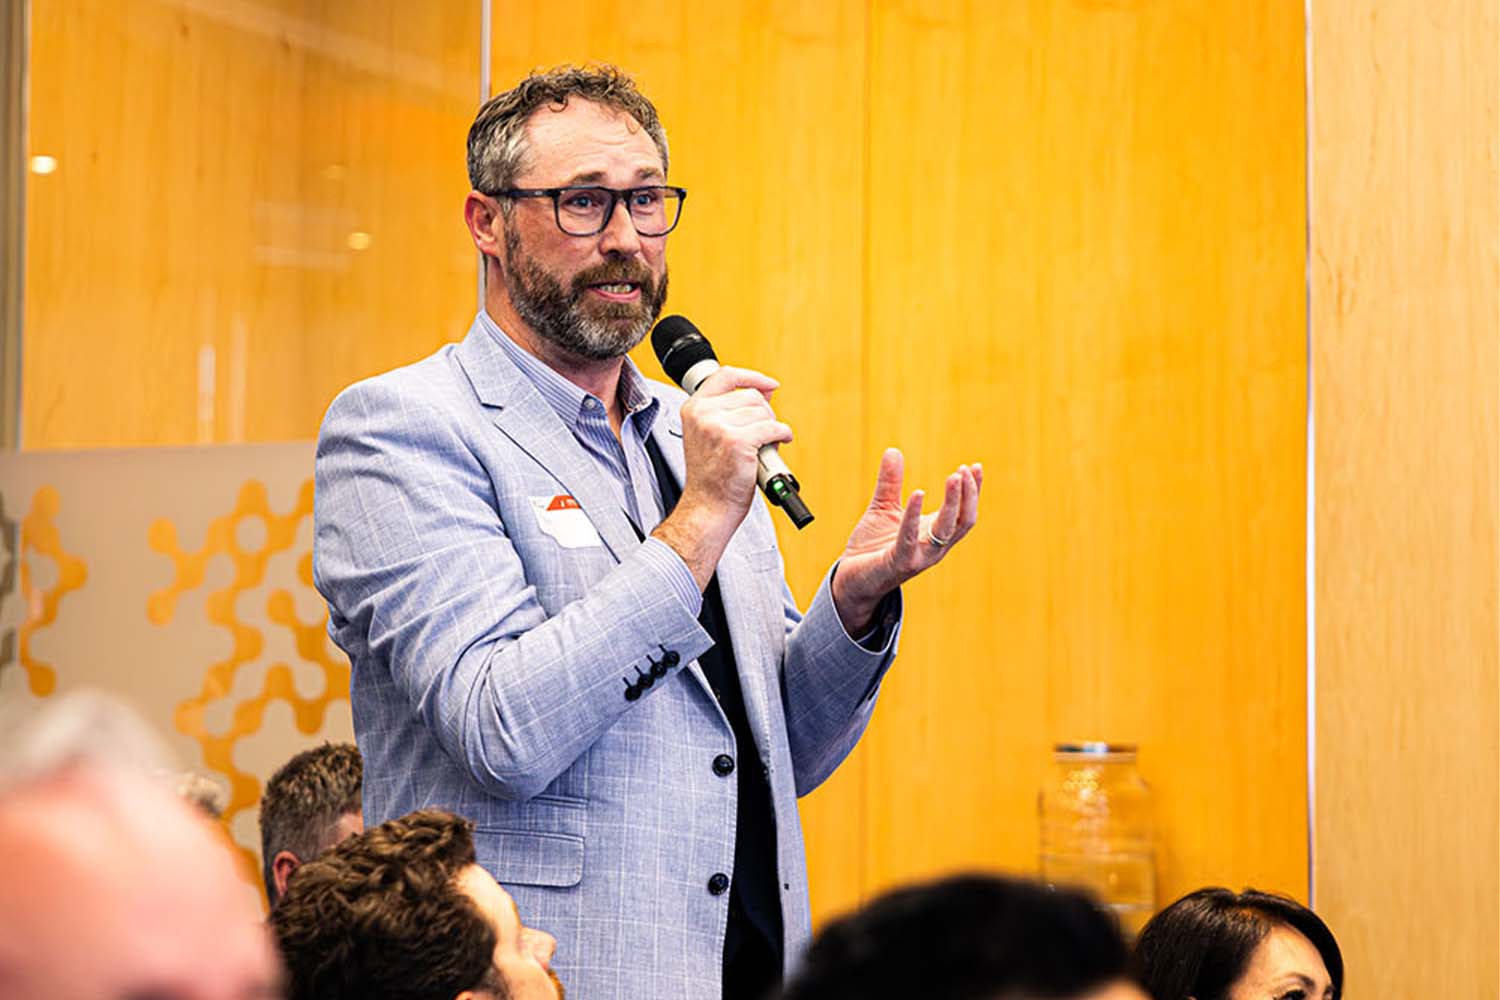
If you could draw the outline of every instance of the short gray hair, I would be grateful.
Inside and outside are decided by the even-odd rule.
[[[472,189],[491,195],[511,187],[523,167],[527,152],[525,128],[533,114],[544,106],[560,110],[575,96],[631,116],[649,135],[659,152],[665,174],[669,160],[666,134],[652,102],[641,93],[629,76],[613,65],[582,66],[566,65],[532,73],[510,90],[492,97],[481,107],[469,131],[467,143],[467,168]]]
[[[262,843],[262,872],[269,900],[274,906],[277,901],[273,870],[274,855],[286,849],[303,862],[310,861],[332,843],[338,823],[343,815],[360,813],[362,808],[362,757],[353,743],[326,743],[298,753],[279,768],[268,780],[261,798],[259,821]]]
[[[13,712],[0,726],[0,797],[10,791],[52,780],[76,769],[91,770],[110,775],[133,773],[149,779],[173,770],[173,758],[160,737],[137,712],[115,696],[94,690],[78,690],[46,703],[25,717]]]

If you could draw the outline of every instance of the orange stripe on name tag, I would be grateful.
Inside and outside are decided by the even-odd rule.
[[[555,495],[546,508],[549,511],[572,509],[581,509],[580,505],[572,495]]]

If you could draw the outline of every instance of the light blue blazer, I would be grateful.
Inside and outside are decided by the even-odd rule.
[[[766,769],[774,801],[788,965],[810,935],[805,859],[796,801],[831,775],[865,728],[899,634],[899,600],[884,648],[872,651],[850,639],[835,614],[826,577],[804,618],[789,592],[767,506],[757,501],[725,552],[717,571],[756,747],[736,747],[731,729],[695,660],[711,642],[643,548],[603,475],[544,399],[477,321],[464,340],[410,366],[355,384],[336,397],[325,418],[317,448],[314,579],[330,608],[329,633],[351,659],[353,723],[365,762],[364,811],[370,825],[426,806],[449,809],[475,821],[478,860],[515,896],[524,921],[559,938],[555,967],[572,997],[718,1000],[729,894],[710,892],[715,873],[733,874],[737,781],[714,773],[717,754]],[[679,390],[651,382],[663,408],[652,432],[679,479],[684,474]],[[564,495],[575,498],[588,522],[553,531],[537,501]],[[635,701],[626,687],[672,650],[679,664]]]

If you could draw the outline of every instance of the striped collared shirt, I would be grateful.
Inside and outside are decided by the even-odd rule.
[[[581,446],[593,458],[624,511],[643,534],[648,536],[664,517],[663,504],[645,443],[660,413],[661,403],[647,390],[645,378],[627,355],[623,362],[618,390],[625,413],[619,439],[614,436],[603,401],[569,380],[511,339],[483,310],[478,321],[556,413]],[[677,552],[660,540],[648,537],[641,552],[670,580],[673,590],[692,614],[697,615],[703,597],[693,576]]]

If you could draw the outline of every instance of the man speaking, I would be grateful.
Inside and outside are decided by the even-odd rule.
[[[534,75],[483,105],[469,133],[466,223],[485,264],[486,300],[465,339],[420,362],[349,387],[331,405],[318,440],[314,577],[330,608],[330,634],[351,658],[354,725],[365,763],[364,811],[369,825],[422,808],[444,808],[474,820],[478,860],[559,943],[554,964],[574,995],[591,999],[757,997],[777,982],[810,933],[805,864],[796,800],[824,781],[858,741],[893,655],[901,618],[900,583],[938,562],[975,524],[982,470],[964,465],[948,477],[940,508],[924,516],[920,490],[903,500],[900,452],[884,454],[872,500],[804,616],[787,589],[768,506],[756,497],[758,450],[793,436],[768,403],[777,383],[758,372],[723,366],[691,395],[646,379],[626,356],[656,320],[667,293],[666,238],[680,219],[687,192],[668,184],[668,144],[654,107],[619,70],[564,68]]]

